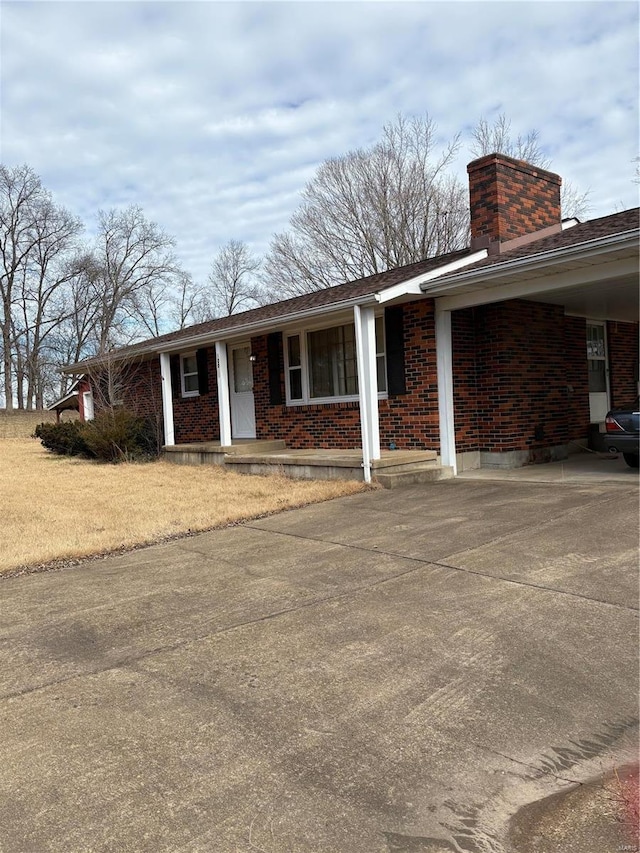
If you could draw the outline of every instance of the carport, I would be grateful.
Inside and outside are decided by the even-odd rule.
[[[562,231],[547,239],[542,252],[538,240],[535,252],[526,245],[503,245],[504,255],[489,257],[462,271],[451,273],[420,287],[425,295],[435,297],[441,454],[443,464],[452,466],[457,474],[470,466],[463,446],[458,446],[459,419],[464,416],[463,406],[456,403],[457,365],[456,326],[468,312],[512,309],[514,319],[524,324],[518,353],[505,349],[505,363],[511,360],[510,404],[518,395],[523,409],[535,399],[539,408],[548,388],[531,389],[525,369],[518,363],[520,356],[532,360],[540,354],[549,364],[538,364],[537,381],[555,382],[557,393],[565,395],[567,407],[586,406],[586,400],[578,401],[579,393],[588,388],[588,431],[602,422],[609,407],[631,401],[622,398],[638,392],[638,238],[637,211],[628,211],[628,229],[615,234],[598,235],[598,220],[593,220],[593,238],[571,245],[571,229],[577,221],[564,222]],[[570,344],[549,334],[546,353],[534,340],[528,349],[526,320],[521,319],[523,306],[535,304],[563,317],[566,326],[574,326],[577,335]],[[523,457],[495,461],[480,452],[479,464],[485,467],[510,467],[527,464]],[[616,386],[611,360],[617,358],[618,377],[624,361],[625,383]],[[619,327],[631,332],[625,340],[612,340]],[[571,442],[586,443],[589,434],[569,436]],[[501,402],[496,393],[495,413],[500,418]],[[484,377],[485,389],[499,386]]]

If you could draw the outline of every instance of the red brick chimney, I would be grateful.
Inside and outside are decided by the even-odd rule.
[[[517,241],[523,243],[561,229],[560,187],[561,179],[558,175],[507,156],[495,153],[473,161],[466,167],[469,176],[472,249],[488,248],[491,253],[503,250],[507,241],[512,248],[515,238],[525,238]]]

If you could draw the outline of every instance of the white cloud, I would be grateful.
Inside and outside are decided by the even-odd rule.
[[[92,225],[98,208],[135,203],[177,239],[177,250],[196,278],[204,281],[213,254],[228,238],[246,239],[257,252],[265,250],[273,233],[284,229],[305,183],[323,159],[375,141],[383,124],[398,115],[429,112],[439,125],[442,142],[460,130],[467,136],[479,117],[507,113],[517,134],[536,128],[557,172],[592,192],[593,216],[638,203],[631,162],[638,152],[638,10],[629,2],[416,3],[60,2],[3,1],[0,23],[1,59],[2,162],[29,162],[59,200]],[[470,155],[466,144],[457,160],[461,177]]]

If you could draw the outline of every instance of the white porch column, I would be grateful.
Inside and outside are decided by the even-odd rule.
[[[365,482],[371,482],[371,464],[373,460],[380,459],[380,445],[375,332],[375,317],[373,308],[355,305],[354,310],[354,321],[356,336],[356,345],[360,414],[364,476]]]
[[[162,396],[163,415],[164,433],[165,445],[171,446],[175,444],[172,392],[172,386],[170,357],[170,353],[160,353],[160,360]]]
[[[227,348],[225,343],[217,340],[215,344],[216,358],[217,388],[219,413],[220,441],[221,446],[230,446],[232,443],[231,428],[231,420],[228,367]]]
[[[440,308],[439,299],[435,299],[436,313],[435,317],[436,323],[437,374],[440,444],[442,465],[453,467],[454,477],[457,473],[454,416],[453,391],[452,331],[451,320],[451,311]]]

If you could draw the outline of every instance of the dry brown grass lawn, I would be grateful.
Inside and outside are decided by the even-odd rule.
[[[141,464],[106,465],[49,454],[35,439],[9,439],[0,441],[0,572],[23,566],[37,565],[59,559],[69,559],[160,540],[172,535],[208,529],[236,521],[361,491],[364,484],[348,481],[294,481],[279,476],[263,477],[238,475],[213,466],[179,466],[164,462]]]

